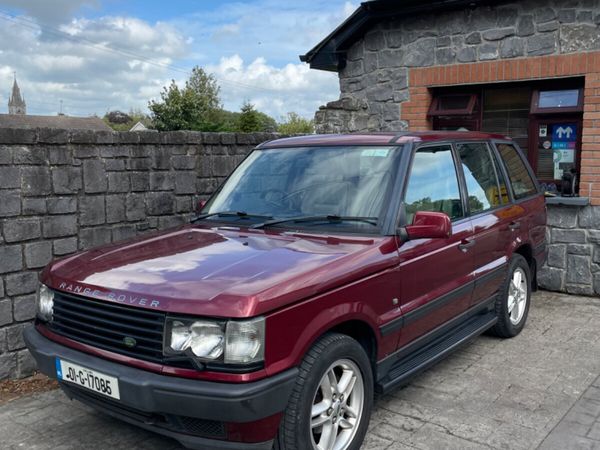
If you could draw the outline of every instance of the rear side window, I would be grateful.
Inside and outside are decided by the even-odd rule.
[[[498,144],[497,147],[508,174],[515,199],[521,199],[537,193],[536,185],[529,172],[524,162],[514,146],[510,144]]]
[[[408,183],[405,199],[407,223],[412,223],[414,214],[418,211],[430,211],[446,213],[453,221],[464,216],[461,200],[456,168],[450,146],[436,146],[418,149],[414,157]]]
[[[501,206],[504,202],[504,196],[499,187],[498,180],[493,158],[488,145],[485,143],[462,143],[457,145],[463,171],[467,188],[469,209],[472,214],[476,214],[491,209]]]

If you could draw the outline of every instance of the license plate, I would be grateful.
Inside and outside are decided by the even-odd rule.
[[[117,378],[110,376],[94,370],[83,367],[79,365],[56,358],[56,370],[58,380],[72,383],[100,394],[116,399],[120,399],[119,387]]]

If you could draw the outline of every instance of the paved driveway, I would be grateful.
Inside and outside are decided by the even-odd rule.
[[[534,298],[528,325],[520,336],[511,340],[502,340],[484,336],[420,376],[410,385],[377,400],[370,429],[363,450],[432,449],[600,449],[600,347],[600,299],[539,293]],[[58,390],[16,400],[0,407],[0,448],[21,449],[179,449],[176,443],[117,421],[69,400]]]

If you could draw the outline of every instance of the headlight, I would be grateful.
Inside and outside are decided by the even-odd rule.
[[[47,322],[51,322],[53,317],[53,309],[54,293],[48,288],[44,285],[40,285],[38,290],[37,303],[37,317],[41,320]]]
[[[200,361],[209,362],[218,362],[228,364],[245,364],[262,361],[264,357],[264,318],[258,318],[246,321],[227,321],[194,320],[175,318],[167,319],[165,346],[165,355],[179,355],[184,354],[195,357]]]

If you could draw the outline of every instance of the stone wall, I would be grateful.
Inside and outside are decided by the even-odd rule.
[[[545,55],[573,53],[600,49],[600,0],[527,0],[522,2],[502,3],[497,6],[485,6],[437,14],[433,17],[427,14],[380,22],[365,34],[364,38],[355,43],[347,52],[347,64],[339,73],[340,99],[320,108],[315,117],[317,132],[393,131],[406,129],[408,122],[401,120],[402,103],[410,99],[408,73],[411,68],[463,64],[485,61],[504,60]]]
[[[587,206],[581,207],[558,205],[548,205],[548,225],[547,236],[549,254],[545,265],[538,274],[538,281],[541,287],[548,290],[588,295],[600,295],[600,207]]]
[[[147,231],[166,228],[188,221],[199,199],[207,198],[254,146],[278,136],[264,133],[238,134],[226,133],[172,132],[127,132],[121,133],[54,130],[20,130],[0,129],[0,378],[26,376],[33,370],[33,361],[24,347],[21,330],[34,316],[38,272],[52,259],[94,246],[128,238]]]

